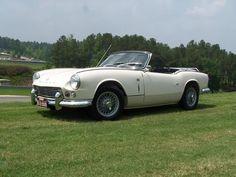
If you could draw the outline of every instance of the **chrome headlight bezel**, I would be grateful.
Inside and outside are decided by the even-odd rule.
[[[81,83],[80,78],[80,76],[78,74],[74,74],[73,76],[72,74],[70,81],[70,85],[73,90],[77,90],[80,86],[80,81]]]
[[[40,78],[40,74],[37,72],[33,74],[33,81],[34,81]]]

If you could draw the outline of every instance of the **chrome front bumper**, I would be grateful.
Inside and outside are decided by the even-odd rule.
[[[56,111],[57,110],[59,110],[63,107],[76,108],[80,108],[87,107],[92,105],[92,100],[83,100],[79,101],[75,100],[65,100],[60,92],[56,92],[55,97],[56,98],[45,98],[47,101],[47,105],[51,106],[55,106]],[[36,105],[37,104],[37,100],[39,99],[35,92],[37,92],[33,89],[32,88],[31,95],[31,101],[32,105]]]

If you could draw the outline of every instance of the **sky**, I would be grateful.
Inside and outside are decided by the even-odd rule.
[[[25,41],[49,42],[52,43],[56,42],[60,36],[72,34],[77,40],[81,41],[89,35],[93,33],[110,33],[121,36],[137,34],[143,36],[148,39],[153,37],[159,42],[166,43],[171,47],[175,47],[181,44],[186,45],[189,41],[194,40],[198,42],[203,39],[203,40],[212,44],[219,44],[221,48],[236,54],[236,9],[236,0],[0,0],[0,36],[4,37],[8,37]]]

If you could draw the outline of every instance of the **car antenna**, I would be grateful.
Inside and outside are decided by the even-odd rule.
[[[110,49],[112,45],[112,43],[111,43],[108,48],[103,55],[99,61],[97,65],[98,67],[102,61]]]

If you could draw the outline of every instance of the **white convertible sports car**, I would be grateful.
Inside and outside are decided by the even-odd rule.
[[[197,106],[200,93],[209,91],[208,84],[208,75],[200,72],[197,68],[174,68],[170,67],[158,68],[152,68],[149,64],[152,54],[145,51],[120,51],[112,54],[97,67],[80,69],[73,68],[59,69],[53,69],[45,70],[35,73],[33,77],[33,86],[31,94],[32,104],[49,108],[59,110],[63,107],[77,108],[84,107],[90,107],[90,111],[95,118],[106,120],[113,120],[118,118],[123,109],[127,109],[158,106],[161,105],[175,104],[179,103],[183,108],[189,110],[193,109]]]

